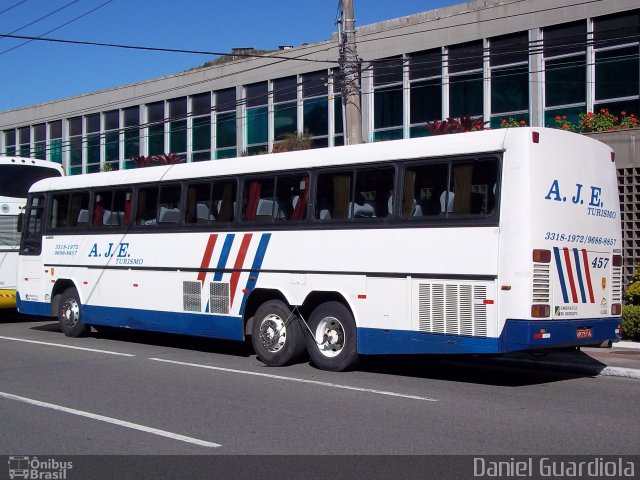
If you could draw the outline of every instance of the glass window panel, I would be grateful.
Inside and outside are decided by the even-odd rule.
[[[28,144],[30,143],[31,135],[31,131],[30,127],[23,127],[18,129],[18,133],[19,141],[20,144]]]
[[[411,127],[410,126],[409,133],[410,138],[417,138],[422,137],[429,136],[429,132],[426,128],[425,126],[421,125],[417,126]]]
[[[320,136],[328,134],[328,99],[326,96],[305,100],[303,107],[303,122],[305,131],[309,132],[311,136]]]
[[[470,70],[483,69],[483,58],[484,54],[483,45],[481,41],[471,42],[450,46],[448,50],[448,59],[449,73],[456,73]]]
[[[403,59],[400,57],[392,57],[389,58],[377,60],[373,62],[373,80],[374,86],[379,86],[394,83],[401,83],[403,79]]]
[[[125,142],[124,147],[124,155],[125,159],[129,159],[136,156],[140,156],[140,143],[139,132],[138,128],[133,130],[125,130],[124,135]]]
[[[119,116],[120,118],[120,112],[117,110],[110,111],[104,112],[104,120],[105,130],[112,130],[119,129],[120,123]]]
[[[192,147],[193,151],[208,150],[211,148],[211,118],[208,116],[204,117],[193,118],[192,135]]]
[[[211,113],[211,96],[210,92],[200,94],[192,96],[192,108],[191,113],[195,116],[209,114]]]
[[[483,115],[483,77],[481,72],[476,74],[471,74],[451,77],[449,90],[450,102],[450,117],[460,117],[467,114],[473,116]]]
[[[544,56],[546,57],[576,53],[584,53],[586,49],[586,21],[580,21],[574,23],[564,24],[557,26],[546,27],[543,31]]]
[[[86,123],[87,133],[92,133],[99,132],[100,130],[100,114],[94,114],[86,116]]]
[[[237,142],[236,135],[236,117],[235,110],[231,112],[223,113],[218,114],[216,118],[216,140],[218,148],[223,148],[235,146]]]
[[[245,151],[248,156],[258,155],[261,154],[268,153],[268,145],[266,144],[261,144],[263,145],[259,145],[251,146],[247,147]],[[219,156],[218,156],[218,158],[223,158]]]
[[[630,114],[634,114],[638,117],[640,110],[640,100],[636,99],[634,100],[630,100],[615,102],[602,102],[594,104],[594,111],[597,112],[604,108],[608,110],[612,114],[618,117],[620,121],[622,118],[622,112],[625,112],[626,116],[629,116]]]
[[[50,139],[53,139],[62,138],[62,121],[60,120],[49,123],[49,131]]]
[[[545,96],[546,106],[564,105],[574,103],[584,103],[586,98],[586,75],[585,56],[580,56],[576,57],[560,59],[546,62],[545,77]]]
[[[69,136],[73,136],[82,135],[82,117],[76,117],[68,119],[68,124]]]
[[[211,152],[212,151],[199,151],[201,152],[196,152],[192,154],[192,161],[195,162],[204,161],[208,161],[212,159]]]
[[[373,135],[374,141],[380,141],[397,140],[403,138],[403,129],[393,129],[391,130],[376,131]]]
[[[353,172],[338,172],[318,175],[317,179],[315,205],[315,218],[323,221],[340,220],[344,220],[351,217],[352,188],[354,184],[353,179]]]
[[[33,126],[34,141],[37,142],[46,141],[46,124],[39,124]]]
[[[62,164],[62,139],[51,139],[49,147],[49,160],[58,164]]]
[[[181,223],[183,214],[182,214],[180,209],[181,193],[181,185],[168,185],[160,187],[158,217],[158,223],[163,224],[176,224]]]
[[[402,196],[402,216],[411,218],[419,217],[444,215],[447,204],[448,180],[448,164],[429,164],[427,165],[416,165],[407,168],[404,174],[404,178]]]
[[[119,132],[109,132],[105,134],[105,161],[109,162],[113,162],[119,159]]]
[[[244,185],[242,204],[242,220],[253,222],[270,222],[273,217],[274,208],[275,204],[274,199],[274,178],[267,178],[265,179],[255,179],[246,181]]]
[[[147,105],[147,116],[148,122],[160,122],[164,121],[164,103],[163,101],[152,103]]]
[[[266,105],[265,107],[249,108],[246,113],[247,144],[249,145],[261,143],[266,143],[268,139],[268,113]]]
[[[164,153],[164,126],[163,124],[148,126],[148,155],[158,155]]]
[[[575,125],[579,122],[579,113],[586,113],[586,106],[579,106],[577,107],[563,108],[546,110],[545,113],[544,125],[547,127],[552,127],[557,128],[556,117],[561,117],[565,116],[567,121],[572,123]]]
[[[177,153],[182,153],[186,152],[187,146],[187,121],[185,120],[170,123],[169,142],[169,148],[170,152]]]
[[[629,42],[638,42],[640,33],[640,10],[599,17],[594,18],[594,30],[595,48],[611,45],[622,44]]]
[[[379,89],[374,92],[374,127],[375,129],[392,127],[402,125],[403,109],[403,92],[401,86]]]
[[[290,103],[278,104],[274,106],[274,138],[278,140],[282,139],[285,134],[290,133],[295,133],[297,130],[297,109],[295,101]]]
[[[139,118],[139,106],[134,106],[136,107],[131,107],[124,109],[124,123],[125,127],[138,126],[140,121]]]
[[[34,158],[45,160],[46,158],[46,142],[42,141],[43,142],[35,142],[34,145]]]
[[[216,150],[216,158],[218,159],[231,158],[237,157],[237,149],[233,148],[231,149],[220,149]]]
[[[182,98],[173,99],[168,101],[169,107],[169,116],[172,120],[186,117],[187,111],[187,97],[180,97]]]
[[[221,112],[221,111],[236,110],[236,88],[229,88],[215,92],[216,104],[216,111]]]
[[[328,137],[323,137],[317,138],[319,137],[315,137],[311,139],[311,147],[312,149],[319,148],[327,148],[328,146]]]
[[[410,123],[417,123],[442,119],[442,87],[440,79],[417,82],[412,83],[410,87]]]
[[[328,75],[327,71],[322,71],[318,72],[314,72],[302,75],[302,81],[303,97],[306,98],[327,95],[327,91]]]
[[[528,58],[529,54],[528,47],[528,32],[520,32],[513,34],[491,38],[490,41],[490,63],[492,67],[522,62],[528,63]]]
[[[8,130],[4,132],[5,136],[5,145],[10,146],[12,146],[16,144],[16,132],[13,128],[12,130]]]
[[[147,188],[143,188],[138,191],[136,214],[136,225],[153,225],[157,223],[158,203],[158,187],[149,187]]]
[[[276,190],[274,208],[273,207],[275,221],[296,221],[306,219],[307,214],[308,194],[310,189],[309,176],[305,174],[298,174],[294,175],[284,175],[276,177]]]
[[[639,86],[639,74],[640,70],[639,51],[638,46],[632,47],[596,52],[596,100],[638,95],[640,91]]]
[[[440,49],[435,49],[411,54],[409,58],[409,65],[410,79],[412,80],[437,76],[441,76],[442,72],[442,55]]]
[[[268,87],[267,82],[259,82],[261,83],[250,84],[245,87],[246,97],[246,103],[247,107],[254,107],[264,105],[266,105],[268,100]]]
[[[529,77],[527,65],[520,67],[511,67],[507,69],[495,69],[491,71],[491,106],[492,112],[497,113],[524,110],[528,110],[529,104]]]
[[[274,102],[285,102],[289,101],[296,100],[297,96],[297,80],[295,76],[277,79],[273,81],[273,88]]]
[[[384,218],[393,212],[393,205],[395,172],[393,167],[381,167],[379,168],[369,168],[356,171],[355,194],[353,204],[353,210],[352,214],[354,218]]]
[[[338,95],[334,97],[334,102],[335,120],[334,118],[335,126],[335,134],[343,134],[343,109],[342,100],[341,96]]]
[[[88,135],[86,140],[87,160],[87,165],[94,164],[100,164],[100,135]]]

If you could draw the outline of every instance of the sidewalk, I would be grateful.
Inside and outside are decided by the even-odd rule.
[[[545,369],[551,368],[577,372],[595,376],[614,376],[630,378],[640,380],[640,343],[627,341],[614,343],[612,348],[596,348],[586,347],[579,350],[566,350],[543,352],[533,354],[525,352],[517,352],[505,355],[496,360],[502,362]]]

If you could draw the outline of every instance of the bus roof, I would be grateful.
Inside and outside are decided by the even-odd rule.
[[[412,139],[370,143],[351,146],[317,149],[243,157],[201,162],[152,167],[47,179],[38,182],[32,187],[31,192],[79,188],[135,184],[158,181],[166,181],[246,174],[311,168],[418,158],[476,154],[503,151],[506,137],[520,136],[523,141],[531,137],[530,131],[546,131],[558,134],[578,137],[588,141],[586,137],[553,129],[521,127],[490,130],[461,134],[442,135]]]

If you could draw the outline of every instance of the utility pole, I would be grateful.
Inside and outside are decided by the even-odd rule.
[[[360,90],[360,60],[357,55],[355,22],[353,0],[341,0],[341,7],[340,18],[338,22],[339,32],[339,59],[342,100],[346,123],[345,128],[346,144],[351,145],[363,143],[362,130],[362,120]]]

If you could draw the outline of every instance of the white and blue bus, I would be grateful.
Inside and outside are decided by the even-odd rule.
[[[553,129],[517,128],[113,172],[44,180],[31,188],[21,246],[18,309],[23,313],[57,316],[64,334],[74,337],[103,326],[137,329],[238,340],[250,338],[261,361],[273,367],[293,362],[307,350],[314,364],[328,370],[342,370],[352,367],[360,354],[490,354],[557,347],[596,345],[620,339],[622,287],[621,229],[614,153],[609,147],[590,138]]]
[[[0,156],[0,309],[16,308],[16,286],[17,264],[20,239],[19,227],[26,202],[28,191],[32,184],[44,178],[61,176],[64,172],[61,166],[51,162],[29,158]]]

